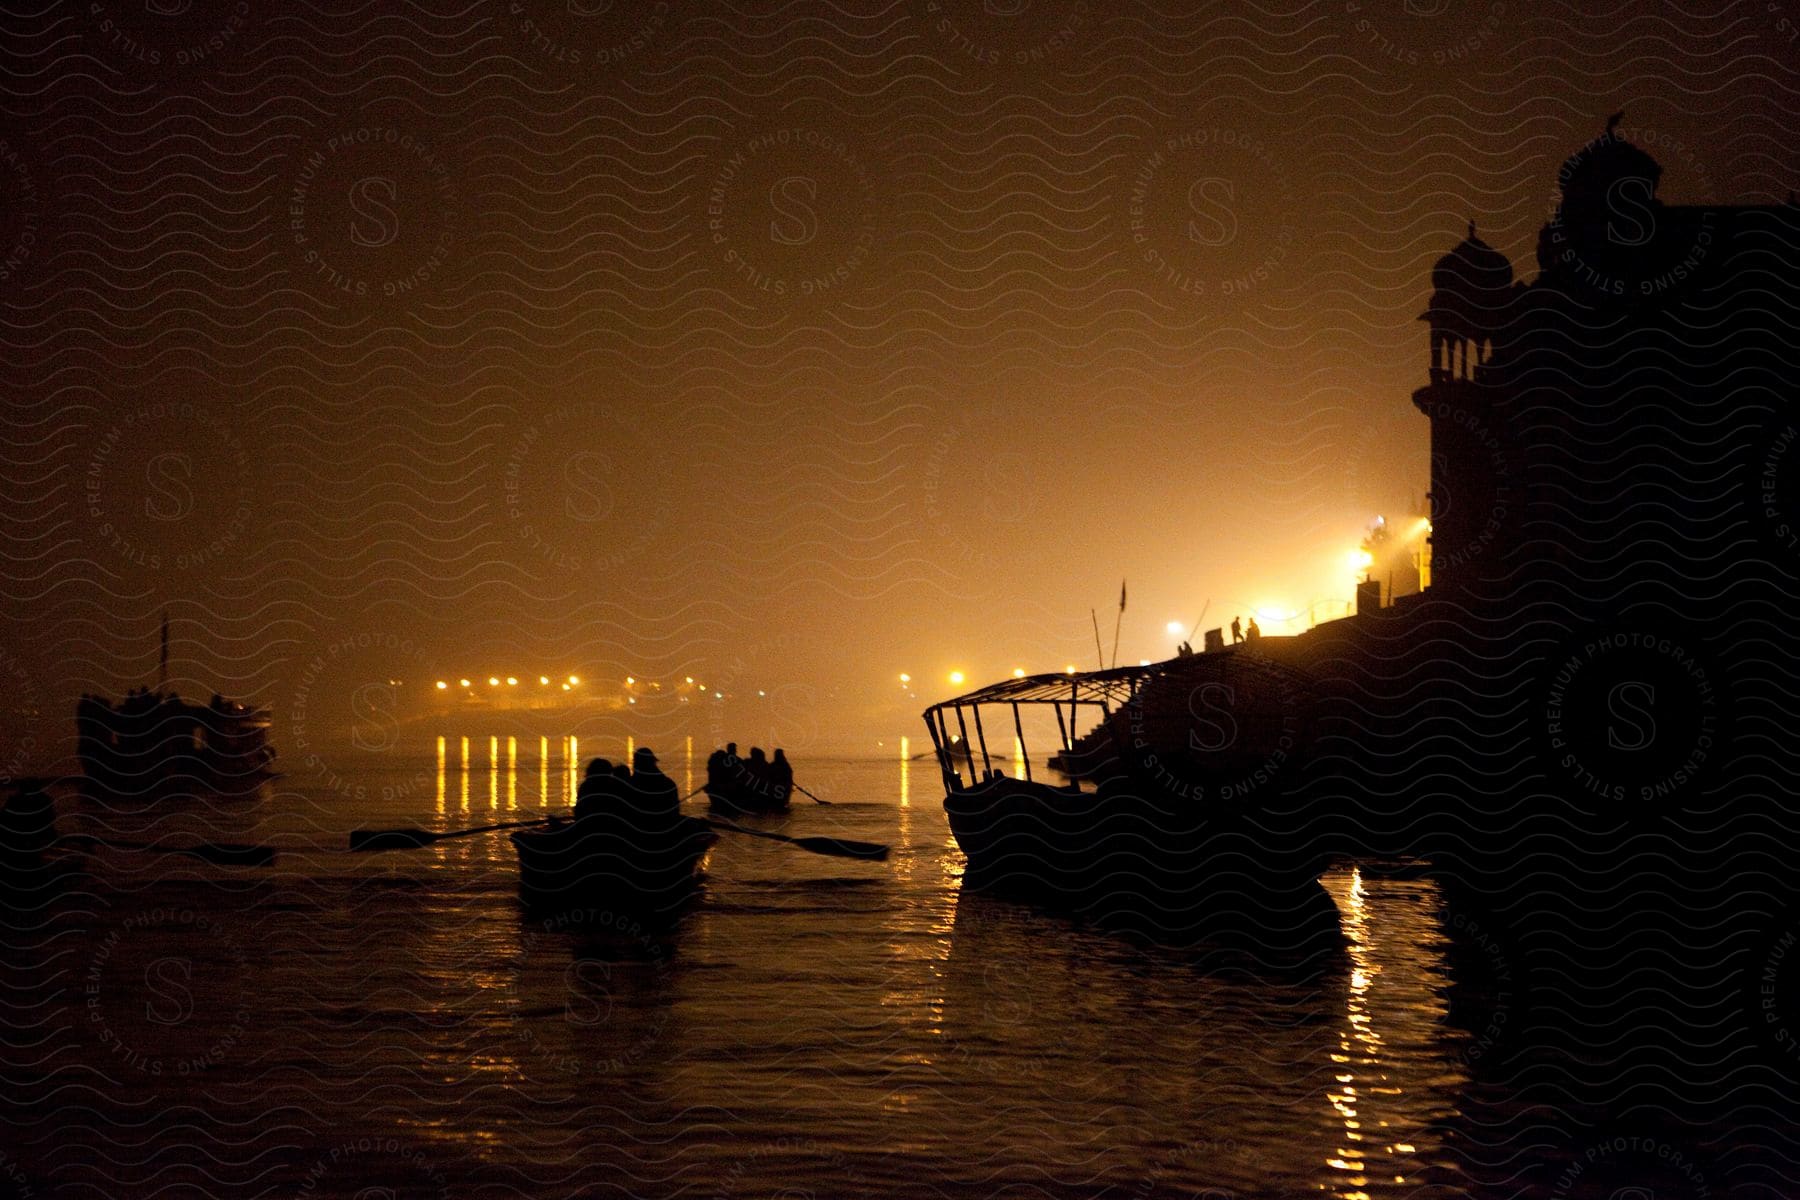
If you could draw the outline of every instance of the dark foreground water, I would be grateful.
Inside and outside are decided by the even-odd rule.
[[[833,806],[804,805],[762,828],[892,842],[888,863],[843,862],[737,836],[719,842],[702,899],[672,932],[657,935],[602,913],[553,929],[522,915],[504,833],[372,856],[343,850],[349,828],[418,824],[445,830],[528,813],[568,784],[527,750],[516,771],[461,766],[454,746],[440,783],[429,755],[377,775],[293,773],[254,799],[110,815],[111,829],[179,840],[184,832],[276,842],[283,854],[275,869],[245,870],[131,853],[102,853],[57,910],[6,934],[12,1128],[0,1164],[0,1195],[409,1197],[422,1196],[1063,1196],[1307,1195],[1381,1197],[1461,1190],[1438,1128],[1462,1095],[1471,1036],[1445,1023],[1445,924],[1433,884],[1334,871],[1323,880],[1345,918],[1348,964],[1308,983],[1220,972],[960,888],[961,864],[927,763],[840,760],[805,762],[802,780]],[[95,828],[96,811],[64,802],[64,830]]]

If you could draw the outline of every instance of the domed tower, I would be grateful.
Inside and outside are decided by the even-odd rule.
[[[1513,280],[1512,266],[1505,256],[1477,237],[1472,220],[1466,238],[1437,262],[1432,271],[1432,292],[1427,310],[1419,317],[1430,325],[1431,380],[1472,379],[1476,368],[1487,361],[1504,319]]]
[[[1414,404],[1430,419],[1431,487],[1429,492],[1431,528],[1425,574],[1435,592],[1467,587],[1500,556],[1501,523],[1495,514],[1504,513],[1509,472],[1504,447],[1508,435],[1495,411],[1495,389],[1489,382],[1497,350],[1509,343],[1518,293],[1510,260],[1478,237],[1471,221],[1467,237],[1435,264],[1429,305],[1420,318],[1428,322],[1430,339],[1429,383],[1414,393]]]
[[[1538,263],[1545,276],[1562,291],[1591,300],[1629,294],[1625,281],[1643,275],[1645,258],[1653,252],[1665,209],[1655,193],[1663,170],[1653,157],[1617,132],[1623,112],[1612,114],[1604,132],[1581,147],[1564,162],[1558,174],[1560,198],[1556,211],[1540,232],[1537,250]]]

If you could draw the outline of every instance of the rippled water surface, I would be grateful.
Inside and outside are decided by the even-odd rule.
[[[960,887],[961,864],[927,763],[843,759],[802,763],[802,782],[835,803],[760,821],[761,828],[891,842],[886,864],[821,858],[770,842],[726,835],[714,850],[703,896],[674,930],[657,934],[603,913],[549,928],[520,912],[511,847],[500,833],[396,853],[352,855],[342,847],[350,828],[417,824],[442,830],[527,814],[567,781],[535,767],[461,770],[453,752],[440,787],[430,755],[380,774],[283,778],[257,799],[118,815],[113,828],[273,841],[283,852],[276,868],[250,871],[120,853],[100,856],[55,918],[34,932],[7,935],[31,970],[10,980],[37,1029],[32,1058],[46,1076],[14,1154],[41,1195],[280,1195],[531,1195],[766,1196],[799,1186],[819,1195],[1255,1195],[1400,1196],[1454,1180],[1433,1125],[1457,1103],[1467,1036],[1446,1024],[1443,920],[1432,884],[1335,871],[1323,881],[1341,910],[1350,947],[1345,965],[1304,983],[1212,969]],[[64,826],[90,828],[94,810],[65,805]]]

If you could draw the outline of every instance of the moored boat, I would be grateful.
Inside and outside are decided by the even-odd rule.
[[[982,751],[965,776],[955,755],[941,754],[948,822],[968,862],[966,885],[1012,895],[1172,944],[1236,945],[1273,967],[1311,966],[1341,947],[1336,908],[1316,880],[1325,863],[1312,845],[1284,841],[1256,825],[1233,793],[1261,753],[1263,736],[1286,728],[1242,713],[1252,754],[1240,743],[1217,755],[1195,751],[1188,762],[1146,751],[1146,734],[1162,723],[1171,693],[1186,696],[1201,675],[1262,678],[1271,674],[1267,662],[1225,663],[1226,654],[1201,667],[1196,656],[1154,666],[1008,680],[931,707],[924,716],[936,746],[946,746],[952,721]],[[1096,788],[1034,780],[1019,706],[1054,705],[1066,757],[1081,708],[1097,709],[1119,767]],[[1006,727],[1017,739],[1025,778],[1010,778],[989,760],[983,709],[1010,709]],[[1282,689],[1270,687],[1264,694],[1280,700]]]
[[[76,704],[77,752],[86,783],[113,796],[150,798],[181,787],[212,792],[250,791],[273,775],[275,751],[267,739],[271,721],[267,711],[215,697],[206,705],[190,704],[173,692],[136,689],[115,705],[101,696],[85,695]]]
[[[566,910],[575,908],[652,916],[673,914],[691,897],[717,835],[706,820],[678,816],[671,824],[647,827],[629,814],[599,813],[574,822],[557,822],[546,828],[515,831],[510,837],[519,857],[521,896],[528,908]]]

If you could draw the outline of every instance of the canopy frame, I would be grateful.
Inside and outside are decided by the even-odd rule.
[[[1072,752],[1081,708],[1098,708],[1102,724],[1118,709],[1134,699],[1145,682],[1163,671],[1161,663],[1086,672],[1051,673],[1007,679],[934,704],[922,713],[948,789],[961,791],[986,779],[994,769],[980,712],[983,706],[1005,706],[1010,708],[1027,781],[1032,778],[1031,760],[1022,725],[1021,705],[1050,705],[1055,712],[1063,752]],[[960,743],[969,760],[969,777],[966,784],[945,716],[953,712],[960,732]],[[975,717],[976,741],[971,741],[968,732],[968,713]],[[977,769],[974,755],[978,747],[983,764]]]

